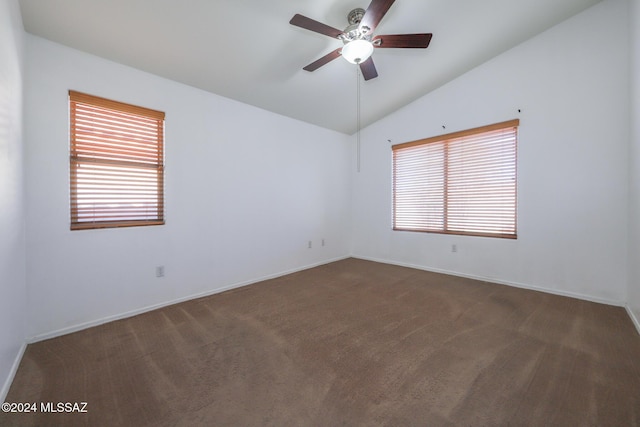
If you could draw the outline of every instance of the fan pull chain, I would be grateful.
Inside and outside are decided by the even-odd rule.
[[[361,142],[360,138],[361,122],[361,111],[360,88],[360,67],[356,66],[357,93],[357,112],[356,116],[357,124],[357,145],[356,149],[357,151],[356,155],[357,161],[357,172],[360,173],[361,163]]]

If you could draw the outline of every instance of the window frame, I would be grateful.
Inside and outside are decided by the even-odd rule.
[[[69,90],[69,182],[70,230],[80,230],[161,225],[165,225],[164,186],[164,147],[165,113],[160,111]]]
[[[519,119],[508,121],[414,141],[393,145],[392,150],[392,230],[397,231],[408,231],[444,234],[517,239],[518,184],[517,163]],[[512,176],[513,183],[500,188],[495,194],[505,194],[512,190],[505,205],[509,208],[513,205],[512,215],[504,224],[514,223],[512,228],[506,226],[500,231],[480,231],[481,221],[473,225],[474,229],[462,230],[460,225],[451,227],[449,223],[454,215],[459,224],[472,218],[460,213],[459,204],[453,215],[449,211],[451,203],[449,202],[451,191],[448,187],[448,180],[452,179],[449,170],[451,166],[448,156],[448,151],[452,144],[472,143],[486,136],[509,130],[513,132],[513,148],[512,162],[505,166],[505,176]],[[420,159],[431,162],[433,167],[437,167],[442,170],[441,175],[437,169],[430,178],[442,176],[442,195],[438,194],[438,187],[440,183],[434,180],[433,184],[426,181],[420,181],[421,189],[430,185],[437,190],[429,194],[429,198],[441,204],[441,212],[437,212],[439,206],[433,206],[430,213],[424,203],[409,204],[425,196],[408,196],[399,202],[406,206],[421,213],[409,214],[399,220],[406,224],[411,222],[412,218],[419,218],[413,223],[423,222],[425,226],[398,226],[399,218],[398,193],[406,190],[399,190],[397,160],[404,153],[410,153],[411,148],[417,148],[424,150],[432,148],[433,153],[440,147],[436,144],[441,144],[443,148],[442,160],[430,158],[425,154]],[[441,217],[442,227],[426,226],[431,220],[429,216],[437,219]],[[494,171],[482,177],[496,178],[503,173]],[[476,185],[476,190],[480,185],[480,179],[465,181],[466,184]],[[500,209],[492,210],[484,207],[479,210],[493,213],[497,215],[501,213]],[[484,213],[484,227],[489,230],[492,225]],[[428,180],[423,176],[407,175],[415,179]],[[426,171],[425,167],[420,165],[421,169],[413,168],[417,170]],[[400,174],[405,172],[400,170]],[[407,177],[404,178],[407,183]],[[474,162],[478,162],[477,158]]]

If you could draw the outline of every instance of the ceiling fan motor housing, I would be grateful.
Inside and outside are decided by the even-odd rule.
[[[371,41],[371,35],[368,35],[368,27],[359,28],[359,25],[362,20],[366,11],[361,8],[357,8],[348,13],[347,19],[350,25],[346,27],[343,33],[339,37],[343,42],[345,44],[355,40],[364,40]]]
[[[358,25],[362,20],[366,12],[364,9],[360,8],[356,8],[349,12],[349,13],[347,17],[348,23],[351,25]]]

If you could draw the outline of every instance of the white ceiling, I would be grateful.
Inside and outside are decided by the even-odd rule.
[[[369,0],[20,0],[25,30],[31,33],[80,50],[277,113],[348,134],[356,132],[357,67],[340,58],[311,73],[301,68],[342,45],[340,41],[290,25],[289,21],[296,12],[339,29],[347,27],[346,14],[355,7],[367,8]],[[373,56],[380,77],[367,81],[360,80],[362,128],[368,125],[499,54],[596,3],[601,0],[397,0],[377,28],[376,34],[390,34],[432,32],[434,36],[428,49],[377,49]]]

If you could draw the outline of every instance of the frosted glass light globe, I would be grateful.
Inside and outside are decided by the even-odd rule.
[[[364,40],[360,39],[349,42],[345,45],[342,50],[342,56],[349,62],[353,64],[359,64],[365,61],[370,57],[373,52],[374,48],[371,42]]]

